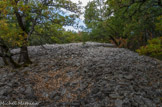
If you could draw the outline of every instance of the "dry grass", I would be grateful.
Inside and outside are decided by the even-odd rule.
[[[86,94],[90,92],[90,90],[91,86],[89,85],[85,91],[80,93],[77,93],[77,91],[80,87],[80,85],[82,78],[81,76],[77,75],[77,73],[76,71],[80,68],[74,67],[65,67],[65,68],[55,71],[44,72],[37,74],[33,74],[35,73],[30,72],[29,76],[31,80],[35,83],[34,87],[33,87],[35,91],[35,95],[39,98],[40,101],[51,101],[53,100],[49,98],[51,92],[55,91],[58,92],[60,88],[65,88],[66,90],[66,91],[57,102],[71,102],[77,99],[78,96],[82,98],[86,96]],[[66,74],[69,72],[73,71],[73,76],[71,76],[71,77]],[[75,83],[75,85],[73,86],[70,85],[66,86],[67,83]],[[48,96],[44,96],[43,93],[46,93],[47,95]],[[70,97],[67,96],[70,95]]]

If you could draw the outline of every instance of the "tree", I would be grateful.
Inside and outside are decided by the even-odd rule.
[[[90,29],[91,33],[90,34],[90,38],[93,40],[98,41],[98,40],[102,42],[106,41],[106,42],[110,41],[107,39],[110,38],[113,42],[114,40],[114,42],[117,46],[118,44],[115,39],[114,36],[118,34],[116,30],[109,24],[107,20],[110,19],[111,14],[112,16],[112,12],[108,7],[108,3],[107,5],[106,0],[95,0],[93,1],[92,1],[87,4],[84,17],[85,17],[85,23],[88,29]]]
[[[148,40],[152,38],[154,38],[161,35],[160,30],[156,30],[156,26],[157,18],[158,17],[161,15],[162,7],[158,0],[127,0],[123,1],[117,0],[108,0],[107,3],[109,4],[109,8],[114,11],[114,17],[120,17],[122,21],[123,28],[124,28],[123,32],[119,33],[122,34],[127,39],[129,47],[127,48],[133,49],[133,50],[138,48],[142,45],[146,45]]]
[[[29,59],[28,51],[27,47],[29,43],[29,39],[31,35],[35,32],[35,28],[38,26],[40,26],[48,24],[49,22],[54,24],[58,24],[62,26],[65,25],[71,25],[74,23],[74,19],[78,17],[79,17],[80,9],[80,7],[75,3],[70,2],[72,1],[66,0],[0,0],[0,13],[1,20],[6,20],[6,22],[4,23],[8,24],[8,29],[10,29],[9,25],[10,27],[13,23],[16,28],[17,32],[18,30],[17,34],[12,34],[14,39],[15,38],[16,38],[18,39],[16,41],[19,45],[21,48],[19,61],[22,62],[24,62],[26,64],[30,64],[31,62],[30,57]],[[9,35],[8,38],[11,38],[11,35],[7,31],[2,34],[6,33]],[[6,37],[6,36],[1,37],[3,38],[2,39]],[[71,14],[67,12],[69,12],[73,13]],[[9,22],[12,21],[12,23]],[[13,28],[12,26],[11,30]],[[21,37],[19,38],[16,37]]]
[[[106,36],[114,42],[117,46],[121,46],[121,44],[126,44],[127,48],[134,50],[138,48],[143,45],[146,45],[148,40],[159,36],[162,35],[162,33],[160,29],[161,21],[160,22],[161,16],[162,6],[160,0],[107,0],[102,3],[101,2],[102,6],[99,6],[98,1],[101,1],[99,0],[93,0],[93,1],[89,3],[86,7],[85,16],[85,22],[87,26],[90,30],[90,34],[92,34],[99,39],[106,38]],[[124,42],[126,43],[121,43]]]

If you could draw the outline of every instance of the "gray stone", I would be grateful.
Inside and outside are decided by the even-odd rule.
[[[97,103],[95,103],[94,102],[93,107],[101,107],[101,105]]]
[[[71,99],[72,97],[71,93],[69,93],[66,95],[68,96],[66,97]]]
[[[18,82],[14,82],[13,84],[12,82],[12,88],[20,86],[19,85],[19,83]]]
[[[6,96],[11,93],[9,92],[12,92],[12,88],[11,88],[8,86],[3,86],[5,87],[1,87],[0,90],[0,96]]]
[[[114,99],[120,98],[122,97],[118,95],[120,94],[110,94],[109,96]]]
[[[111,94],[112,90],[111,88],[103,88],[102,91],[105,95],[107,95]]]
[[[61,94],[62,95],[64,95],[66,93],[66,89],[64,89],[66,88],[62,89]]]
[[[92,90],[92,94],[95,94],[99,92],[100,91],[99,88],[95,88]]]
[[[118,99],[116,100],[115,101],[115,106],[118,107],[122,107],[123,102],[121,102],[123,101]]]
[[[34,93],[34,91],[31,86],[28,86],[25,91],[24,94],[25,92],[26,98],[32,99],[33,98],[35,98]]]
[[[102,92],[98,92],[98,93],[93,95],[94,98],[97,98],[101,100],[102,98],[103,100],[105,96],[104,95]]]
[[[54,99],[56,101],[60,100],[61,98],[61,96],[55,96]]]
[[[46,98],[48,98],[49,94],[45,92],[43,92],[42,96]]]
[[[76,107],[80,107],[80,103],[78,102],[74,102],[70,105],[73,107],[73,106]]]
[[[19,87],[19,92],[22,93],[26,90],[24,89],[26,88],[22,87],[20,89]]]
[[[160,103],[160,98],[155,98],[152,100],[156,103]]]
[[[141,96],[135,96],[134,98],[135,102],[136,102],[141,105],[144,105],[144,103]]]
[[[77,63],[74,65],[79,66],[80,66],[80,63]]]
[[[133,79],[133,75],[129,74],[131,75],[126,75],[123,77],[129,80]]]
[[[139,105],[137,102],[133,101],[132,102],[132,106],[138,107]]]
[[[146,98],[142,98],[142,99],[147,106],[150,107],[156,107],[156,106],[150,99]]]
[[[7,84],[1,83],[0,82],[0,87],[2,87],[6,85]]]
[[[54,91],[50,93],[49,96],[51,99],[55,97],[56,96],[58,92],[56,91]]]
[[[53,77],[49,76],[49,71],[53,71],[66,72],[67,81],[62,84],[54,90],[49,89],[50,93],[46,91],[41,93],[45,97],[49,98],[52,102],[46,101],[41,101],[41,106],[48,107],[63,107],[70,106],[75,107],[79,106],[88,107],[111,107],[115,106],[120,107],[121,105],[124,107],[154,107],[155,105],[160,107],[161,105],[160,96],[161,98],[160,81],[161,77],[160,76],[161,72],[159,68],[161,66],[161,62],[149,57],[141,56],[134,52],[121,48],[107,48],[103,47],[103,44],[91,42],[86,42],[87,48],[82,48],[82,43],[62,44],[54,44],[46,45],[47,51],[39,46],[28,46],[29,52],[34,64],[32,64],[28,67],[21,68],[16,70],[16,74],[10,73],[11,69],[7,67],[0,68],[0,100],[4,100],[8,101],[13,100],[19,100],[21,99],[25,101],[33,100],[35,90],[33,90],[31,86],[38,85],[34,77],[32,81],[28,76],[32,78],[32,73],[43,77],[45,83],[52,82]],[[61,102],[59,101],[63,96],[70,99],[74,97],[77,93],[76,100],[79,102]],[[63,79],[62,75],[57,75],[57,78]],[[27,71],[28,75],[21,73]],[[15,49],[16,54],[20,50]],[[68,91],[69,96],[65,96]],[[36,99],[37,102],[40,98]],[[83,95],[85,97],[80,97]],[[47,87],[43,87],[43,89]]]
[[[103,86],[107,85],[109,83],[106,81],[102,81],[99,83]]]
[[[1,89],[0,92],[0,96],[1,96],[7,91],[5,89]]]

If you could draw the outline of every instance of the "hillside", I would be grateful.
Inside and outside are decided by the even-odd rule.
[[[8,67],[0,67],[0,101],[4,101],[33,102],[37,102],[39,107],[45,106],[46,107],[122,107],[160,107],[162,104],[162,62],[156,59],[144,56],[140,56],[136,53],[122,48],[116,48],[110,44],[104,44],[91,42],[87,42],[84,46],[82,43],[75,43],[59,45],[58,44],[52,45],[44,45],[45,49],[41,46],[32,46],[28,47],[30,56],[33,62],[30,66],[22,68],[17,69],[13,69]],[[19,51],[16,49],[12,51]]]

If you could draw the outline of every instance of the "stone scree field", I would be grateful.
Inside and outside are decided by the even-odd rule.
[[[122,48],[115,48],[111,47],[111,44],[104,44],[91,42],[87,42],[84,46],[80,43],[75,43],[59,45],[44,45],[46,49],[41,46],[32,46],[28,47],[30,56],[33,62],[33,64],[27,67],[17,69],[13,69],[9,67],[0,67],[0,101],[20,101],[37,102],[40,104],[36,107],[162,107],[162,62],[158,60],[148,57],[144,56],[140,56],[136,53]],[[12,51],[19,51],[16,49]]]

